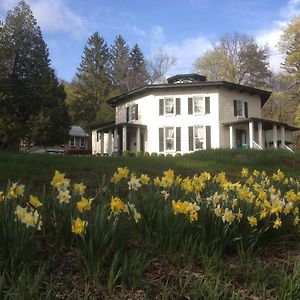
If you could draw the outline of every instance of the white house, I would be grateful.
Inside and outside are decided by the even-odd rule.
[[[271,92],[225,81],[208,82],[205,76],[194,74],[186,74],[170,77],[167,84],[157,84],[144,86],[108,100],[108,104],[115,108],[116,115],[115,122],[103,125],[93,129],[92,136],[92,154],[108,154],[121,153],[126,150],[133,152],[145,151],[168,154],[187,153],[203,149],[245,147],[263,149],[271,147],[276,147],[286,148],[292,141],[292,131],[299,129],[285,123],[262,119],[261,114],[261,109],[270,96]]]

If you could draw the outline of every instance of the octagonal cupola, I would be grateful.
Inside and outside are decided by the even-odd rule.
[[[170,84],[193,83],[205,82],[207,79],[207,77],[205,76],[193,73],[189,74],[179,74],[168,78],[167,80],[168,84]]]

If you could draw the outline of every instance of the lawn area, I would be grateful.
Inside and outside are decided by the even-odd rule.
[[[293,154],[283,151],[213,150],[176,157],[76,157],[0,152],[1,184],[0,199],[0,299],[211,299],[298,299],[300,294],[300,153]]]
[[[5,186],[9,180],[14,181],[18,181],[30,186],[34,190],[42,191],[44,185],[49,186],[49,182],[55,170],[63,172],[74,181],[83,182],[90,188],[98,188],[99,184],[102,180],[105,174],[108,179],[117,168],[126,166],[137,174],[146,173],[150,176],[161,176],[164,170],[171,168],[178,174],[185,176],[192,176],[196,173],[207,171],[214,174],[224,171],[231,179],[238,178],[240,171],[243,167],[271,172],[281,169],[289,176],[297,177],[300,176],[300,152],[293,154],[286,151],[269,151],[241,150],[237,149],[231,150],[221,150],[202,151],[178,157],[113,157],[79,156],[69,156],[47,155],[20,153],[0,152],[0,182],[1,186]]]

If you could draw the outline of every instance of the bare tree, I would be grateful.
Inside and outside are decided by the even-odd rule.
[[[153,57],[153,58],[149,60],[148,65],[149,72],[150,76],[150,83],[160,83],[165,81],[165,76],[170,69],[174,66],[176,65],[176,63],[177,59],[174,57],[162,51],[158,51]]]

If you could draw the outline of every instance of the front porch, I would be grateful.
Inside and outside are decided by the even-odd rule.
[[[293,150],[289,147],[292,143],[292,132],[300,129],[296,127],[288,125],[287,123],[279,122],[271,120],[259,118],[248,118],[224,123],[224,127],[229,127],[229,148],[235,148],[244,147],[257,149],[278,148]]]
[[[96,135],[96,141],[93,148],[94,148],[93,154],[108,155],[110,156],[115,155],[121,155],[124,151],[135,152],[145,151],[145,147],[147,131],[147,127],[144,125],[129,123],[121,123],[117,124],[113,123],[107,125],[96,128],[93,132],[93,135]]]

